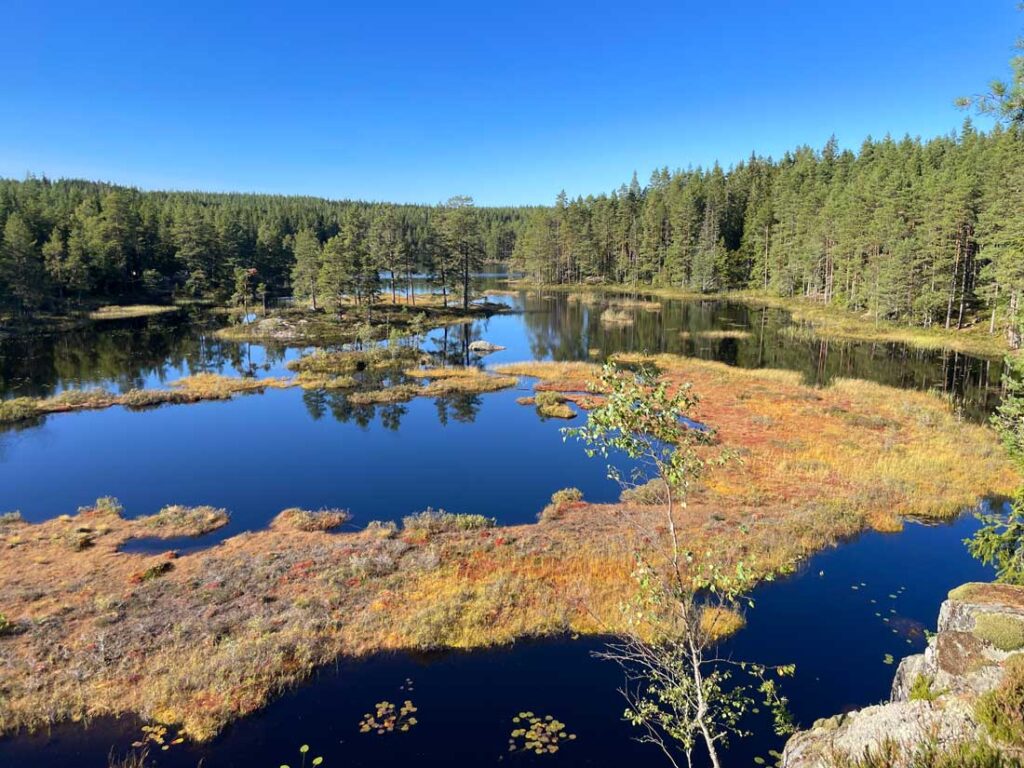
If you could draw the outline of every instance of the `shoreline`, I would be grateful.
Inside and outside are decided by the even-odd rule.
[[[218,510],[178,508],[159,526],[149,518],[126,519],[110,500],[34,525],[10,518],[0,525],[0,547],[11,566],[0,573],[0,603],[9,627],[1,641],[7,698],[0,703],[0,730],[7,733],[106,714],[138,713],[150,721],[181,726],[194,741],[209,740],[232,721],[251,713],[328,662],[378,651],[481,648],[563,632],[606,633],[622,622],[621,605],[631,593],[634,549],[660,551],[662,510],[636,501],[609,504],[559,503],[538,523],[498,526],[481,515],[409,516],[402,525],[372,522],[359,532],[327,533],[340,516],[311,513],[280,515],[268,528],[234,535],[208,548],[180,555],[119,552],[125,541],[142,536],[195,534],[227,519]],[[734,370],[725,365],[663,356],[649,359],[673,382],[692,381],[703,395],[697,418],[716,427],[721,441],[707,450],[741,450],[745,462],[711,471],[692,498],[684,525],[687,540],[718,552],[725,567],[741,558],[763,575],[790,571],[809,555],[863,530],[893,531],[908,513],[948,520],[984,496],[1009,492],[1019,483],[988,427],[961,424],[940,397],[845,380],[825,389],[813,389],[788,372]],[[535,391],[581,391],[596,369],[586,364],[523,363],[514,374],[538,376]]]
[[[589,293],[646,296],[683,301],[722,301],[788,311],[796,323],[805,323],[813,329],[815,336],[824,340],[838,340],[859,342],[896,343],[926,350],[945,350],[996,361],[1013,352],[1000,334],[990,334],[978,323],[959,330],[906,326],[867,318],[857,313],[808,299],[781,297],[755,290],[740,290],[700,293],[656,286],[549,284],[510,280],[509,285],[521,290],[569,293]]]

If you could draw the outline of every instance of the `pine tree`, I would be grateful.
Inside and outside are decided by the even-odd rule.
[[[396,303],[396,273],[404,267],[407,272],[406,277],[408,282],[408,272],[409,264],[406,258],[406,247],[401,228],[401,224],[394,206],[384,205],[374,209],[369,231],[369,255],[373,262],[389,273],[390,288],[392,303]]]
[[[3,287],[2,295],[6,304],[12,308],[22,312],[32,311],[41,307],[45,299],[45,274],[41,255],[34,237],[23,217],[18,213],[13,213],[7,218],[0,243],[0,283]]]
[[[446,202],[442,210],[440,231],[446,260],[450,271],[458,274],[461,287],[463,308],[468,310],[470,298],[470,285],[472,273],[481,267],[483,259],[483,249],[477,213],[471,196],[454,196]]]
[[[293,291],[296,298],[309,299],[314,310],[318,309],[317,304],[318,283],[322,251],[320,243],[312,229],[303,229],[295,235],[292,245],[293,261],[291,272],[291,279]]]

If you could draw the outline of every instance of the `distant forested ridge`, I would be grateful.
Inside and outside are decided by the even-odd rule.
[[[543,283],[607,282],[637,286],[656,285],[706,293],[753,287],[779,296],[802,296],[912,325],[958,327],[981,320],[1020,346],[1024,260],[1024,132],[1017,124],[979,133],[968,120],[958,133],[934,139],[866,140],[857,152],[839,149],[833,140],[820,150],[802,146],[777,160],[755,156],[734,166],[655,172],[645,187],[635,178],[611,194],[570,199],[561,193],[551,208],[475,208],[469,198],[455,198],[440,206],[390,205],[271,195],[151,192],[87,181],[0,180],[0,308],[21,312],[144,295],[233,296],[239,291],[326,299],[402,292],[410,273],[426,273],[454,294],[463,293],[465,274],[487,260],[507,263]]]
[[[926,141],[908,138],[864,141],[858,152],[840,150],[833,139],[820,151],[803,146],[777,160],[755,156],[727,170],[720,167],[655,172],[644,187],[635,178],[612,194],[572,199],[560,194],[553,208],[535,209],[514,250],[512,264],[544,283],[612,282],[633,285],[657,285],[704,293],[733,289],[760,289],[776,295],[809,297],[883,318],[923,326],[961,327],[982,317],[994,331],[1008,330],[1012,344],[1019,347],[1021,296],[1024,285],[1024,131],[1012,126],[981,134],[967,121],[960,133]]]
[[[378,278],[378,272],[392,270],[392,282],[409,273],[444,274],[444,282],[453,289],[459,287],[463,262],[475,268],[486,261],[508,261],[528,208],[474,208],[469,198],[456,198],[441,206],[379,204],[292,196],[187,192],[150,192],[104,183],[29,177],[22,181],[0,179],[0,310],[24,314],[42,309],[59,310],[85,303],[164,295],[229,297],[240,290],[278,295],[295,293],[310,298],[310,286],[294,284],[312,269],[312,292],[355,292],[354,285],[373,292],[389,289]],[[448,242],[445,224],[461,217],[463,208],[472,221],[463,243]]]

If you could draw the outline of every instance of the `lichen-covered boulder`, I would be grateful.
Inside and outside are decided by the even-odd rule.
[[[782,768],[830,768],[838,755],[859,758],[870,752],[878,753],[887,744],[910,761],[915,748],[929,740],[942,751],[958,743],[986,739],[985,731],[978,723],[974,709],[979,697],[995,688],[1003,678],[1007,658],[1024,652],[1024,587],[973,583],[954,589],[940,608],[937,633],[930,639],[926,652],[907,657],[900,662],[893,683],[890,702],[816,722],[811,729],[794,735],[784,748]]]

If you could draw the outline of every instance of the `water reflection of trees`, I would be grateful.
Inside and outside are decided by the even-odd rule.
[[[228,370],[240,375],[255,375],[258,370],[283,359],[284,350],[260,349],[255,362],[252,345],[221,341],[212,334],[216,322],[201,315],[182,315],[102,323],[54,334],[20,335],[0,340],[0,396],[48,396],[62,389],[101,386],[122,392],[143,387],[148,379],[165,382],[182,372]]]
[[[745,368],[776,368],[798,371],[807,383],[825,384],[839,377],[859,378],[897,387],[939,391],[952,399],[968,418],[984,419],[998,402],[1002,363],[946,351],[925,350],[889,343],[828,341],[817,337],[809,327],[794,323],[787,312],[776,309],[751,307],[719,301],[660,301],[661,311],[627,308],[633,322],[625,325],[608,325],[601,322],[602,310],[617,299],[598,295],[582,298],[565,294],[547,296],[524,294],[522,319],[533,356],[558,360],[600,359],[617,352],[669,353],[723,362]],[[729,333],[734,337],[720,338],[708,333]]]
[[[371,404],[353,403],[347,393],[322,390],[303,391],[302,399],[309,414],[313,420],[318,421],[329,415],[339,423],[352,423],[362,428],[369,428],[378,418],[382,428],[392,431],[398,431],[409,409],[406,403]],[[472,423],[476,419],[483,402],[481,396],[476,394],[459,393],[433,399],[437,418],[441,426],[447,426],[449,422]]]
[[[371,368],[354,373],[355,385],[351,390],[307,390],[301,397],[312,419],[319,420],[328,415],[340,423],[353,423],[362,428],[367,428],[379,418],[381,427],[396,432],[409,409],[406,403],[369,404],[352,402],[350,396],[352,392],[383,390],[416,382],[414,377],[410,377],[403,370]],[[480,337],[480,327],[473,323],[465,323],[442,328],[427,334],[425,338],[406,340],[417,345],[433,365],[444,366],[482,365],[482,357],[470,351],[469,344]],[[457,393],[433,399],[437,417],[442,426],[451,422],[470,423],[474,421],[482,405],[481,396],[470,393]]]

